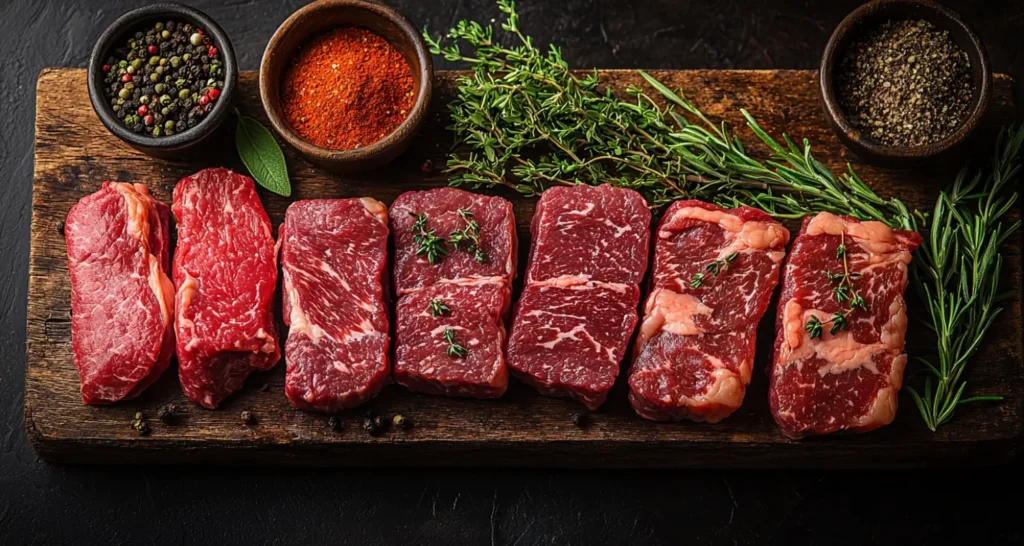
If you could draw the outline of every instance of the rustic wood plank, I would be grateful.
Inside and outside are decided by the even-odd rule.
[[[50,69],[40,74],[37,109],[26,376],[26,425],[39,453],[49,460],[97,463],[179,463],[355,465],[618,467],[895,467],[1004,462],[1021,451],[1023,388],[1020,236],[1011,240],[1004,283],[1015,295],[973,364],[969,379],[972,394],[1004,394],[1006,402],[963,407],[952,424],[933,434],[924,427],[905,392],[896,423],[873,433],[792,442],[778,433],[768,411],[766,370],[773,334],[769,319],[763,320],[755,376],[742,409],[721,424],[656,424],[640,419],[629,409],[622,380],[587,428],[575,428],[569,418],[582,408],[574,402],[544,397],[515,382],[500,401],[475,401],[429,397],[392,386],[367,407],[389,416],[400,412],[415,421],[413,429],[371,437],[359,428],[364,408],[341,415],[342,431],[332,432],[325,417],[292,410],[283,395],[284,367],[252,377],[244,390],[213,412],[186,402],[173,369],[137,400],[108,407],[83,407],[70,344],[69,286],[64,242],[60,229],[71,205],[109,179],[147,183],[157,198],[169,202],[175,181],[203,167],[224,166],[244,170],[233,149],[230,127],[217,145],[189,161],[160,161],[134,151],[107,132],[90,109],[67,110],[66,104],[88,104],[84,69]],[[654,73],[662,81],[682,89],[712,117],[738,124],[740,107],[751,109],[768,131],[812,140],[819,158],[835,170],[849,162],[883,195],[898,195],[913,206],[926,207],[957,168],[952,162],[916,171],[888,171],[862,165],[829,132],[818,105],[815,71],[678,71]],[[440,72],[430,121],[411,151],[380,172],[333,176],[311,166],[286,148],[296,198],[370,196],[389,204],[401,192],[445,184],[442,173],[421,171],[425,160],[441,166],[451,141],[445,129],[445,101],[451,96],[453,74]],[[1016,117],[1009,78],[998,76],[986,132]],[[533,201],[499,190],[514,203],[525,266]],[[244,112],[262,119],[255,72],[242,74],[240,106]],[[907,350],[916,355],[930,355],[933,343],[924,327],[911,325]],[[602,78],[615,90],[641,81],[633,71],[605,71]],[[158,408],[170,402],[185,410],[179,422],[171,427],[154,419]],[[281,222],[288,199],[260,193],[275,226]],[[141,438],[128,425],[136,410],[149,415],[153,433]],[[259,421],[253,427],[241,424],[241,410],[251,410]],[[921,309],[911,306],[911,316],[921,317]],[[986,149],[984,134],[978,138],[979,149]]]

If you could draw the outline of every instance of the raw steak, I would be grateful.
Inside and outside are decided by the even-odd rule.
[[[532,225],[533,243],[524,291],[515,309],[507,357],[512,374],[546,394],[575,398],[594,410],[603,403],[618,374],[620,364],[637,321],[638,285],[646,270],[649,247],[650,213],[643,198],[634,191],[605,186],[579,186],[553,188],[544,192],[538,203]]]
[[[283,316],[290,328],[285,350],[287,368],[286,393],[293,406],[306,410],[332,413],[361,404],[376,395],[389,381],[389,326],[385,292],[388,232],[386,207],[375,199],[358,199],[298,201],[289,206],[280,233],[283,280]]]
[[[652,420],[678,420],[686,418],[698,421],[717,422],[731,414],[742,404],[746,386],[750,382],[756,342],[756,330],[774,289],[789,237],[788,231],[764,212],[746,206],[730,210],[698,201],[678,201],[668,208],[658,228],[654,252],[652,291],[647,300],[633,365],[629,374],[630,401],[639,415]]]
[[[441,281],[431,286],[403,296],[397,305],[396,352],[396,381],[414,390],[439,395],[491,398],[500,397],[506,389],[509,378],[504,356],[506,336],[505,322],[511,297],[507,283],[484,279],[467,279],[454,281]],[[455,342],[468,349],[464,357],[454,359],[447,354],[448,343],[444,339],[444,332],[449,329],[455,332]],[[444,301],[451,311],[437,316],[430,311],[430,301]]]
[[[281,357],[272,309],[277,279],[276,248],[269,219],[261,204],[251,179],[222,168],[204,170],[179,181],[174,191],[173,211],[178,221],[178,244],[174,255],[173,276],[177,292],[175,299],[179,378],[186,396],[200,405],[213,409],[226,397],[240,388],[251,371],[271,369]]]
[[[398,295],[431,286],[441,280],[448,280],[498,277],[510,284],[515,275],[517,247],[515,223],[511,205],[506,199],[475,194],[455,188],[446,187],[426,191],[408,192],[399,196],[392,205],[390,219],[395,248],[394,265],[394,285]],[[434,264],[429,263],[426,256],[416,254],[413,226],[415,222],[414,214],[427,215],[429,229],[433,229],[437,236],[445,238],[453,231],[466,229],[466,221],[459,215],[458,210],[469,210],[480,227],[481,248],[487,256],[486,264],[475,260],[472,253],[450,249],[449,254]]]
[[[83,198],[71,210],[67,218],[65,232],[72,289],[72,338],[75,364],[80,374],[82,398],[85,404],[107,404],[136,397],[167,369],[174,349],[174,335],[172,324],[174,290],[166,272],[169,268],[169,208],[152,198],[144,185],[106,182],[99,191]]]
[[[907,267],[911,260],[911,252],[922,243],[919,234],[908,231],[895,231],[880,222],[860,222],[852,218],[822,213],[806,219],[786,261],[776,326],[775,360],[770,378],[769,402],[774,418],[784,434],[793,438],[845,430],[868,431],[890,423],[897,410],[897,398],[907,357],[903,352],[907,320],[903,295],[907,282]],[[847,318],[848,326],[832,335],[830,325],[823,325],[820,338],[813,339],[805,328],[812,315],[824,323],[836,313],[850,308],[849,303],[840,303],[833,294],[837,283],[827,273],[843,273],[843,260],[836,254],[840,243],[845,246],[853,289],[866,301],[867,310],[855,309]]]
[[[452,188],[441,188],[428,191],[405,193],[397,198],[392,208],[391,223],[395,244],[394,284],[400,297],[397,308],[395,377],[397,382],[413,390],[441,395],[492,398],[501,396],[507,388],[508,373],[505,361],[506,322],[511,298],[511,282],[515,274],[517,245],[514,216],[510,202],[498,197],[483,196]],[[415,215],[426,215],[427,226],[436,236],[449,239],[452,232],[466,230],[472,220],[479,228],[480,248],[487,257],[480,260],[464,246],[445,245],[449,253],[431,264],[425,255],[417,255]],[[464,347],[465,355],[459,355],[452,347]]]

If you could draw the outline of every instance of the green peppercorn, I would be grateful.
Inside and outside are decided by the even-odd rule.
[[[150,78],[151,82],[155,83],[159,81],[161,76],[157,73],[152,73],[151,75],[150,73]]]
[[[189,98],[190,94],[189,90],[187,89],[181,89],[179,92],[178,96],[180,99],[184,99]]]
[[[141,96],[139,100],[141,104],[146,104],[149,102],[150,98],[147,96]]]
[[[172,99],[169,95],[163,94],[159,99],[159,100],[162,105],[166,105],[170,103]]]
[[[167,120],[164,124],[164,128],[167,130],[174,130],[175,126],[175,122],[172,120]]]
[[[161,33],[161,37],[165,40],[169,39],[171,36],[171,35],[170,31],[167,30],[163,30]]]
[[[130,95],[130,91],[125,88],[121,88],[118,93],[118,97],[122,99],[127,99]]]
[[[164,23],[160,22],[157,22],[154,27],[156,31],[160,31],[164,30],[165,26]]]
[[[157,137],[161,135],[161,127],[157,126],[153,128],[152,133],[153,136]]]
[[[181,58],[177,56],[172,56],[170,59],[170,63],[172,67],[177,68],[180,66],[181,62]]]
[[[167,65],[169,61],[168,60],[167,58],[160,58],[159,61],[159,65],[162,67]]]
[[[133,83],[129,82],[124,85],[124,89],[130,91],[135,89],[135,85]]]
[[[167,116],[171,113],[171,109],[167,107],[165,107],[161,109],[161,114],[165,116]]]
[[[191,54],[190,54],[187,53],[182,56],[182,60],[186,62],[189,62],[191,59]]]
[[[163,94],[166,89],[166,85],[162,83],[157,83],[154,87],[155,92],[159,94]],[[162,101],[162,96],[161,99]]]
[[[155,56],[151,56],[148,62],[149,66],[156,66],[159,62],[159,57]]]
[[[139,70],[143,65],[143,61],[140,59],[136,59],[132,61],[131,66],[135,68],[135,70]]]
[[[127,67],[126,72],[129,74],[134,74],[136,71],[136,67],[135,69],[134,65],[131,65]]]
[[[190,41],[191,45],[196,46],[200,46],[203,42],[203,38],[202,34],[198,33],[193,33],[190,37]]]
[[[184,87],[187,82],[185,79],[180,79],[176,80],[175,85],[176,87],[180,88]]]

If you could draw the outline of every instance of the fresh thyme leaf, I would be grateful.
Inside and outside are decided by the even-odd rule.
[[[692,278],[690,283],[690,287],[695,289],[701,286],[705,277],[705,273],[700,272],[695,274],[694,274]]]
[[[236,110],[238,121],[236,129],[236,147],[240,157],[255,181],[269,191],[287,197],[291,195],[291,187],[284,155],[280,147],[269,130],[258,121],[253,118],[243,115]]]
[[[465,227],[461,230],[456,230],[451,232],[448,239],[448,243],[456,250],[460,250],[460,245],[465,244],[465,250],[474,255],[474,259],[480,263],[488,263],[488,257],[485,251],[481,248],[480,229],[479,223],[475,220],[471,211],[467,209],[460,209],[457,211],[459,216],[465,223]]]
[[[839,259],[843,259],[845,256],[846,252],[846,248],[845,244],[841,244],[837,246],[836,251],[836,258]]]
[[[432,317],[444,316],[450,314],[450,308],[442,301],[438,299],[432,299],[429,303],[429,309]]]
[[[820,320],[817,316],[812,314],[805,325],[804,329],[808,332],[810,339],[816,339],[821,337],[822,329],[822,324]]]
[[[723,259],[714,260],[706,265],[703,272],[696,273],[691,279],[690,287],[696,289],[702,285],[707,273],[709,273],[717,277],[720,273],[728,270],[730,265],[738,256],[738,252],[732,252]]]
[[[463,346],[456,342],[456,330],[448,328],[443,331],[443,338],[448,344],[447,355],[452,358],[460,358],[464,357],[468,354],[468,350]]]
[[[829,329],[830,334],[834,335],[848,327],[848,316],[858,309],[868,311],[868,307],[863,297],[857,293],[852,281],[861,275],[850,271],[845,242],[845,234],[840,234],[841,241],[836,250],[836,258],[842,261],[843,271],[837,274],[827,270],[824,273],[832,285],[833,298],[838,302],[848,304],[847,309],[836,312],[829,321],[823,323],[813,314],[805,325],[805,330],[809,332],[812,339],[820,337],[822,326],[831,325]]]
[[[427,214],[409,213],[416,219],[412,228],[413,234],[413,240],[417,247],[415,255],[422,256],[426,256],[429,263],[434,264],[438,262],[444,256],[448,254],[444,239],[435,235],[435,228],[427,228],[428,220]]]

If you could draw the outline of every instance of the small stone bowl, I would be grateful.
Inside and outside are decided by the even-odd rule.
[[[294,13],[278,28],[268,44],[261,62],[259,84],[261,99],[271,125],[285,140],[311,162],[325,169],[336,172],[366,171],[386,164],[404,152],[412,143],[426,116],[432,97],[433,68],[430,53],[421,35],[403,15],[384,5],[356,0],[320,0],[304,7]],[[291,128],[284,116],[280,103],[281,80],[293,56],[310,39],[318,34],[336,28],[349,26],[363,28],[386,39],[405,59],[410,66],[416,98],[407,118],[392,132],[376,143],[352,150],[333,150],[317,146],[299,137]]]
[[[889,167],[912,166],[935,159],[960,146],[979,125],[991,101],[992,75],[987,53],[978,36],[956,13],[930,0],[874,0],[863,5],[848,15],[838,26],[827,43],[822,56],[819,78],[822,103],[826,117],[840,140],[849,148],[867,162]],[[873,29],[887,21],[901,19],[923,19],[948,32],[957,45],[967,54],[970,61],[973,95],[965,117],[953,133],[939,141],[920,146],[890,146],[880,143],[853,126],[841,107],[836,93],[839,65],[848,46],[865,31]]]
[[[238,80],[237,64],[231,44],[222,28],[206,14],[187,6],[169,3],[162,3],[148,6],[131,11],[121,16],[105,30],[93,48],[88,69],[88,86],[91,102],[103,125],[116,136],[137,150],[156,157],[170,159],[186,157],[200,148],[231,114],[231,106]],[[168,136],[155,137],[136,134],[124,125],[115,115],[104,92],[104,75],[102,68],[111,51],[121,46],[130,35],[149,24],[169,20],[182,21],[196,25],[212,38],[215,47],[221,52],[224,68],[224,87],[214,107],[204,119],[193,128]]]

